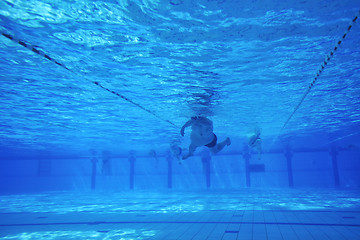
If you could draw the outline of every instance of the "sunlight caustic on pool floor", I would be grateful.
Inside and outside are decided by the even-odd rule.
[[[2,196],[0,211],[1,216],[0,225],[1,239],[141,239],[314,239],[360,239],[360,192],[351,190],[334,190],[294,189],[243,189],[234,191],[186,191],[176,192],[172,191],[152,192],[148,191],[116,193],[104,192],[56,192],[27,195],[16,195]]]

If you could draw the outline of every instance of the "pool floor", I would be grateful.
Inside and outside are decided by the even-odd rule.
[[[162,239],[166,240],[179,239],[209,239],[213,240],[226,239],[239,239],[243,240],[260,239],[312,239],[316,240],[329,239],[360,239],[360,194],[357,190],[315,189],[252,189],[248,188],[235,190],[181,191],[144,191],[110,192],[53,192],[37,194],[11,195],[1,196],[0,207],[0,239],[134,239]]]

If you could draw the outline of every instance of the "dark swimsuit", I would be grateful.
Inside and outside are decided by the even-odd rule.
[[[217,142],[217,136],[214,134],[213,133],[214,137],[212,141],[213,142],[209,142],[211,143],[205,145],[206,147],[211,148],[215,146],[216,146]]]
[[[205,146],[209,148],[211,148],[215,146],[216,146],[217,142],[217,137],[213,132],[214,137],[212,141],[213,142],[211,142],[207,144],[203,146]],[[202,117],[196,116],[190,118],[193,120],[197,120],[201,118]]]

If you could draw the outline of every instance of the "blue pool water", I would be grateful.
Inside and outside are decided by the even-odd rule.
[[[122,0],[100,1],[72,0],[61,1],[45,0],[2,0],[0,7],[0,237],[6,239],[143,239],[360,239],[359,207],[360,161],[360,3],[353,0],[337,1],[203,0]],[[205,116],[212,119],[219,143],[229,137],[232,143],[214,156],[207,147],[199,147],[193,156],[180,164],[170,146],[177,146],[185,156],[190,142],[190,129],[186,129],[184,137],[180,135],[180,128],[193,116]],[[261,144],[255,148],[247,144],[257,128],[260,132]]]

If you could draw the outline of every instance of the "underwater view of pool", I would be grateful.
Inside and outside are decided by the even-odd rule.
[[[74,0],[1,0],[0,8],[0,239],[183,239],[216,240],[223,239],[260,240],[315,239],[360,239],[360,110],[360,1],[348,0],[323,1],[231,0],[111,0],[104,1]]]

